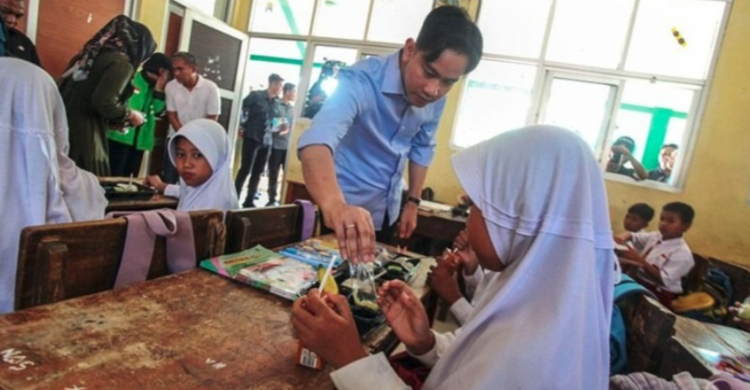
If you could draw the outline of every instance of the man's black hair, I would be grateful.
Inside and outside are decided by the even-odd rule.
[[[654,209],[645,203],[637,203],[628,208],[628,213],[636,215],[643,219],[644,221],[649,222],[653,219],[655,213]]]
[[[273,73],[274,74],[269,75],[268,80],[269,86],[274,83],[281,82],[285,81],[284,80],[282,77],[277,74]]]
[[[296,85],[288,82],[283,85],[283,93],[286,93],[296,88]]]
[[[614,141],[613,146],[619,145],[623,146],[631,153],[633,153],[635,149],[635,142],[632,137],[627,136],[623,136],[618,138],[618,139]]]
[[[481,33],[477,26],[461,8],[454,6],[442,6],[432,10],[425,19],[416,42],[417,49],[424,53],[424,58],[427,63],[431,63],[437,60],[445,50],[451,50],[466,56],[468,60],[468,64],[464,74],[468,74],[476,68],[482,56],[483,42]]]
[[[678,214],[682,222],[690,224],[692,223],[695,215],[694,209],[689,205],[685,203],[681,202],[672,202],[663,206],[662,210],[672,212]]]
[[[671,143],[669,144],[664,144],[662,147],[662,149],[667,148],[672,148],[676,150],[680,149],[679,148],[677,144]]]

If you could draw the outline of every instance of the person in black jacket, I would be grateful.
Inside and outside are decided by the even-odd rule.
[[[5,40],[6,40],[6,55],[24,60],[32,63],[41,67],[39,58],[34,44],[25,34],[16,29],[19,20],[25,16],[25,0],[0,0],[0,8],[3,20],[7,28]]]
[[[271,143],[271,136],[266,136],[268,125],[269,113],[282,88],[284,80],[278,74],[271,74],[268,79],[268,87],[264,90],[254,91],[244,98],[242,104],[242,113],[241,132],[243,141],[242,150],[242,162],[235,181],[235,186],[237,193],[240,198],[242,187],[248,175],[252,171],[251,177],[247,187],[246,199],[242,204],[243,208],[254,207],[254,196],[257,191],[261,176],[266,164]]]

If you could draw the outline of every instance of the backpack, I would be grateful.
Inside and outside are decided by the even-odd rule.
[[[728,312],[728,308],[733,302],[733,291],[731,279],[726,273],[719,269],[715,268],[709,268],[696,288],[692,292],[704,292],[712,296],[716,303],[710,308],[700,310],[698,309],[679,313],[684,316],[703,322],[720,324],[724,324],[727,318]]]
[[[628,371],[627,344],[626,329],[623,314],[618,304],[624,303],[626,298],[638,294],[644,294],[656,298],[653,293],[635,281],[626,274],[622,274],[622,278],[620,282],[615,285],[614,296],[614,304],[612,316],[610,335],[610,375],[626,373]]]

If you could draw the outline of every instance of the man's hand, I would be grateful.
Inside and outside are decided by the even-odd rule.
[[[399,228],[399,239],[406,239],[410,238],[417,225],[417,221],[418,217],[417,215],[418,207],[415,203],[411,202],[407,202],[404,208],[400,217]]]
[[[361,207],[351,206],[344,203],[340,203],[327,208],[321,207],[324,219],[324,224],[330,229],[334,230],[336,235],[340,251],[344,259],[357,263],[360,262],[370,262],[374,261],[375,246],[375,228],[370,213]]]

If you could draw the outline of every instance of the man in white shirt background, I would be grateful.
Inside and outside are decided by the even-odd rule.
[[[186,52],[178,52],[172,56],[174,79],[167,84],[165,90],[166,96],[167,116],[170,126],[167,142],[184,125],[193,120],[204,118],[212,120],[218,120],[221,105],[218,86],[212,81],[200,76],[197,72],[197,62],[195,56]],[[165,159],[162,177],[164,182],[175,184],[178,180],[178,175],[168,156],[168,152],[165,147]]]

